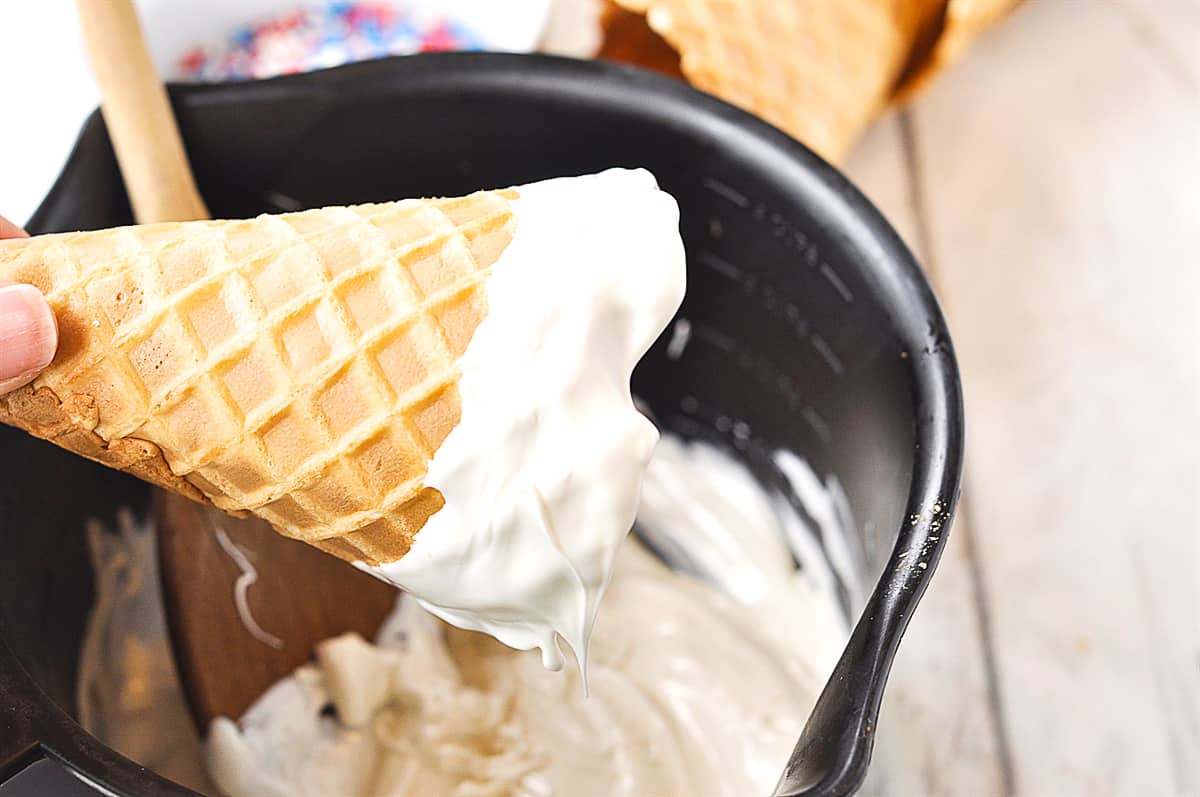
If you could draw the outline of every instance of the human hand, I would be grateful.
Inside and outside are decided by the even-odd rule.
[[[53,359],[58,343],[58,329],[53,312],[40,292],[34,286],[0,281],[0,396],[33,380]],[[24,237],[27,233],[0,216],[0,239]]]

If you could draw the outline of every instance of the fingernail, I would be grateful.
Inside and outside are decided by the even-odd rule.
[[[0,216],[0,239],[9,238],[25,238],[29,235],[22,229],[6,219]]]
[[[29,382],[52,361],[57,347],[57,327],[53,312],[40,292],[31,285],[12,284],[0,286],[0,395],[13,390]]]

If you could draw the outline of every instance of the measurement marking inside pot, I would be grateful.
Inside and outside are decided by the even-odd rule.
[[[666,354],[669,359],[674,360],[678,360],[684,352],[691,337],[691,322],[684,318],[680,318],[675,321],[672,330],[672,335],[667,347]]]
[[[847,304],[853,304],[853,294],[828,263],[821,263],[820,268],[820,272],[839,294]]]
[[[699,260],[705,265],[724,276],[736,281],[742,281],[743,277],[743,273],[738,267],[714,254],[707,251],[702,251],[699,255]]]
[[[823,443],[828,444],[832,441],[832,434],[830,428],[821,415],[813,408],[813,407],[805,405],[801,410],[801,414],[813,429]]]
[[[275,190],[270,190],[263,195],[263,199],[272,206],[283,211],[297,211],[303,209],[303,205],[299,200]]]
[[[694,324],[692,330],[697,338],[709,342],[727,352],[734,352],[737,348],[736,344],[733,338],[711,327],[699,324]]]
[[[747,197],[731,187],[713,178],[705,178],[704,183],[706,188],[744,209],[748,209],[751,205],[750,201]]]
[[[821,356],[833,372],[838,376],[844,375],[844,366],[840,360],[829,345],[819,334],[813,333],[810,338],[813,347]]]

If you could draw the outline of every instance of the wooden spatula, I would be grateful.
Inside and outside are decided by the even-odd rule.
[[[259,519],[238,519],[172,494],[161,493],[157,511],[160,569],[169,629],[180,676],[196,721],[204,726],[216,716],[237,717],[273,683],[309,659],[317,642],[353,630],[370,639],[393,607],[399,593],[389,585],[299,541],[286,539]]]
[[[370,637],[393,606],[397,590],[318,550],[275,534],[262,520],[239,520],[179,497],[163,495],[157,500],[161,578],[176,661],[193,713],[203,728],[214,716],[239,716],[266,688],[309,658],[316,642],[352,629]],[[165,91],[149,55],[131,0],[76,0],[84,36],[103,99],[102,110],[137,220],[142,223],[208,218],[207,208],[199,196]]]

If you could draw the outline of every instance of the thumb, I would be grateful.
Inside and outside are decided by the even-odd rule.
[[[42,295],[34,286],[23,284],[0,284],[0,396],[26,384],[51,362],[57,349],[58,333],[54,314]]]

